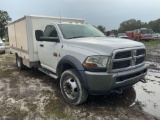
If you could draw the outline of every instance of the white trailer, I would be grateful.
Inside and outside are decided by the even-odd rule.
[[[8,27],[9,38],[10,48],[11,53],[13,53],[17,55],[22,58],[23,62],[23,64],[27,66],[28,67],[34,67],[38,65],[39,65],[38,48],[37,46],[38,44],[35,37],[35,30],[44,30],[46,25],[52,23],[59,23],[63,22],[74,23],[84,23],[84,20],[80,19],[66,18],[57,17],[39,16],[29,15],[31,16],[25,16],[9,24]]]

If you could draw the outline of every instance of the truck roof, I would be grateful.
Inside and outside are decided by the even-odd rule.
[[[43,18],[47,19],[51,19],[56,20],[60,22],[62,21],[62,22],[66,20],[69,21],[77,23],[84,23],[84,20],[82,19],[77,18],[73,18],[59,17],[48,16],[34,15],[25,15],[25,16],[10,23],[10,24],[8,25],[13,24],[27,18],[27,17],[30,18],[41,19],[45,19]]]

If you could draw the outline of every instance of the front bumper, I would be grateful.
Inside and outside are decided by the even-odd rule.
[[[159,40],[160,38],[160,37],[154,37],[155,40]]]
[[[126,87],[131,86],[138,82],[143,78],[144,78],[147,73],[147,67],[145,64],[144,66],[130,70],[121,72],[114,73],[98,72],[93,72],[85,71],[85,74],[88,86],[88,91],[92,94],[102,94],[108,91],[114,90],[114,89]]]

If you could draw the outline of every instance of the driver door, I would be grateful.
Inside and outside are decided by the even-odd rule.
[[[40,61],[42,67],[47,69],[53,72],[56,72],[56,67],[58,62],[60,49],[61,49],[61,43],[59,42],[55,42],[51,40],[52,41],[38,41],[38,53]],[[47,25],[44,31],[44,33],[43,37],[58,37],[58,33],[54,25]]]

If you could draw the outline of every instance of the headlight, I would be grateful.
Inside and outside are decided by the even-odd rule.
[[[83,64],[85,68],[94,69],[105,68],[106,69],[107,68],[108,58],[107,56],[91,56],[87,57],[87,58],[84,62]]]

